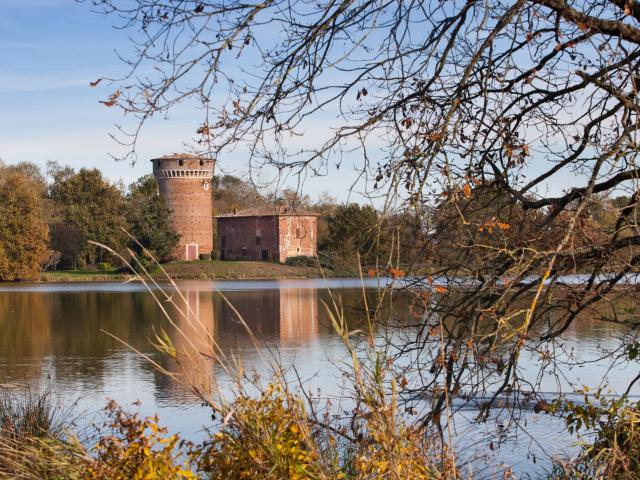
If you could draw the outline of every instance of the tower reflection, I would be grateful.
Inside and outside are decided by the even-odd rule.
[[[175,351],[175,357],[160,356],[159,363],[164,369],[203,392],[209,392],[215,383],[216,369],[222,368],[216,360],[222,355],[226,360],[226,366],[234,367],[234,361],[241,353],[243,369],[250,370],[261,367],[261,357],[254,344],[253,335],[259,346],[283,346],[290,347],[301,346],[318,336],[318,291],[314,289],[281,289],[227,292],[221,293],[212,291],[208,284],[195,282],[191,284],[181,284],[182,299],[174,295],[175,308],[169,310],[174,325],[167,330]],[[180,385],[161,374],[156,374],[157,396],[188,402],[190,397]]]
[[[180,294],[173,293],[173,305],[168,310],[172,322],[167,333],[170,339],[173,350],[171,355],[160,355],[159,364],[168,372],[175,377],[176,382],[160,373],[156,375],[160,398],[166,396],[173,399],[179,397],[185,401],[189,396],[183,386],[187,385],[206,396],[211,392],[215,381],[214,367],[216,355],[215,347],[216,327],[214,311],[214,298],[211,291],[196,284],[187,284],[181,287]]]

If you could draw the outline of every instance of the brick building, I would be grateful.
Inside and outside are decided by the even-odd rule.
[[[180,260],[197,260],[201,254],[211,254],[213,247],[211,181],[213,176],[214,160],[185,154],[174,154],[151,160],[153,165],[153,172],[158,182],[160,194],[164,197],[168,207],[172,210],[171,221],[171,226],[181,237],[178,244],[172,252],[172,256]]]
[[[251,260],[266,260],[280,262],[285,262],[287,258],[295,256],[317,256],[317,213],[282,207],[265,206],[236,211],[232,213],[217,216],[217,241],[221,259],[232,260],[246,259]]]

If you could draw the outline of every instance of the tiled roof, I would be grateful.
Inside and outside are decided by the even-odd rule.
[[[227,218],[250,217],[281,216],[320,216],[317,213],[305,210],[289,207],[269,205],[255,207],[239,210],[225,214],[217,215],[217,218]]]

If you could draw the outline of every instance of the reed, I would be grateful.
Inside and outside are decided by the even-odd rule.
[[[85,448],[75,435],[76,427],[73,413],[73,405],[65,405],[56,393],[50,383],[39,389],[31,385],[15,386],[0,386],[0,478],[31,479],[84,479],[84,472],[90,458]]]

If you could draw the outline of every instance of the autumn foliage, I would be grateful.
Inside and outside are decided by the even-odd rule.
[[[45,216],[44,204],[38,183],[26,174],[11,168],[0,165],[0,281],[27,280],[37,279],[40,273],[42,265],[49,255],[48,245],[49,235],[48,225]]]

